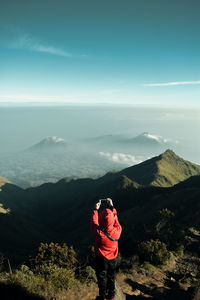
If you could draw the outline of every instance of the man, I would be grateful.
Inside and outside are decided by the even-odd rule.
[[[115,288],[115,278],[116,258],[118,254],[118,241],[120,237],[122,229],[117,217],[117,210],[113,207],[113,203],[111,199],[107,198],[108,199],[103,199],[96,203],[95,208],[92,213],[92,218],[91,227],[92,231],[95,236],[96,240],[95,244],[96,264],[96,273],[98,282],[99,292],[99,297],[96,299],[103,300],[114,300]]]

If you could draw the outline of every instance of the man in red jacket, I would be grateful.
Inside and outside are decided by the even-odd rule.
[[[115,278],[116,258],[118,254],[118,241],[120,237],[122,229],[117,217],[117,210],[113,207],[113,203],[111,199],[107,198],[104,202],[100,200],[95,206],[92,215],[91,229],[96,239],[95,245],[96,263],[96,271],[98,283],[99,291],[99,297],[96,299],[103,300],[113,300],[115,292]]]

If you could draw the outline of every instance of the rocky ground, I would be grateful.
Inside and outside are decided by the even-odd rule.
[[[156,268],[149,264],[145,264],[141,267],[137,268],[133,268],[129,274],[119,274],[117,279],[119,284],[123,291],[127,295],[126,299],[143,299],[147,298],[164,300],[173,299],[200,299],[200,298],[194,298],[197,293],[197,288],[193,288],[198,286],[200,275],[200,258],[193,256],[185,255],[178,258],[174,258],[170,261],[169,265],[163,268]]]
[[[178,258],[173,257],[167,266],[160,268],[155,267],[148,263],[141,266],[135,264],[131,270],[125,273],[119,273],[117,276],[117,282],[123,292],[126,296],[126,299],[144,299],[167,300],[179,299],[196,300],[200,299],[200,295],[198,295],[198,289],[193,287],[197,286],[200,278],[200,258],[195,256],[185,255]],[[98,294],[98,290],[96,284],[93,284],[88,287],[84,286],[85,287],[78,286],[69,291],[63,296],[62,300],[72,300],[76,299],[87,300],[94,300]],[[116,298],[121,300],[123,298]]]

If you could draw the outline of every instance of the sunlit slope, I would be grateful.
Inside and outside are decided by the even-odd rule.
[[[0,187],[6,184],[7,183],[11,183],[9,180],[3,177],[0,177]]]
[[[162,187],[169,187],[187,179],[192,176],[200,174],[200,166],[185,160],[178,156],[171,150],[167,150],[162,154],[146,161],[135,166],[123,170],[118,174],[124,175],[141,185],[148,185]]]

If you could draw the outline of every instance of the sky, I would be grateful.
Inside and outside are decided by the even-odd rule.
[[[13,103],[23,102],[58,103],[86,103],[150,105],[185,107],[200,107],[200,4],[198,0],[86,0],[8,0],[0,2],[0,103],[8,102]]]

